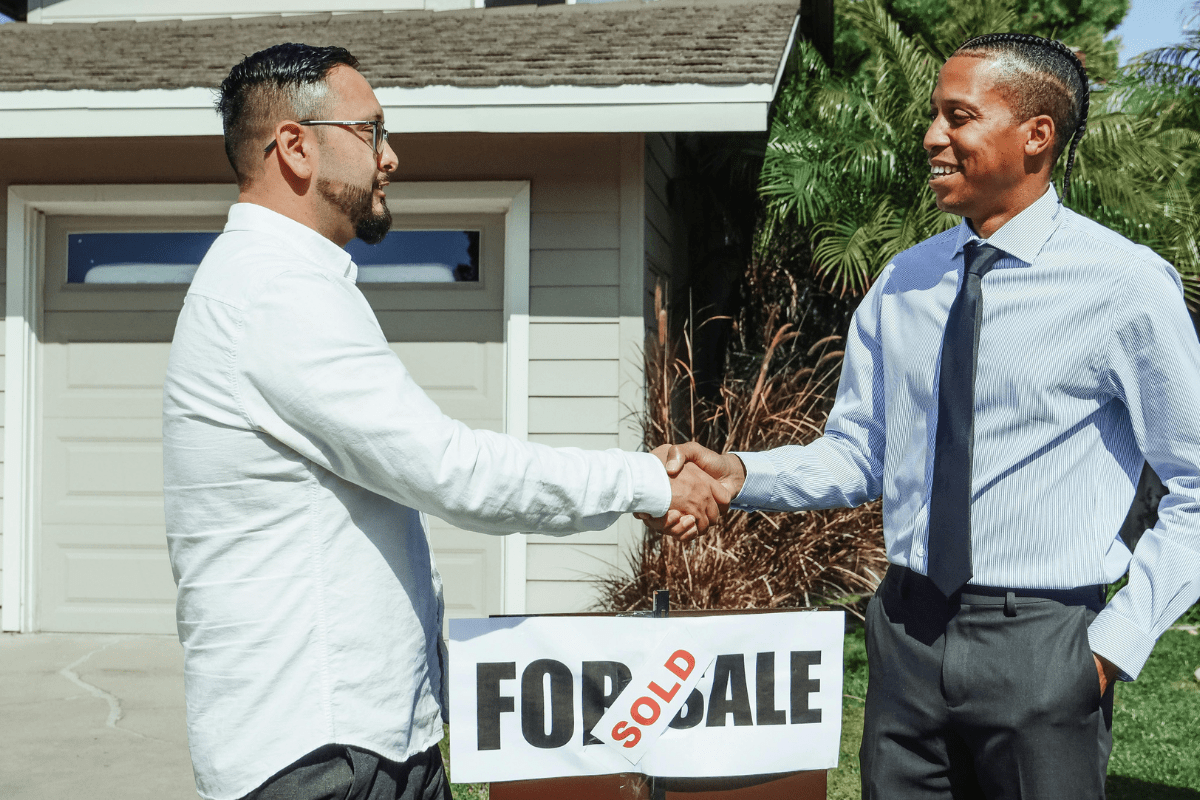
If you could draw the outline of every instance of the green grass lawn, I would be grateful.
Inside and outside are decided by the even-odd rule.
[[[1136,682],[1117,685],[1114,704],[1114,752],[1110,761],[1107,788],[1107,800],[1200,800],[1200,683],[1194,674],[1200,666],[1200,637],[1180,629],[1165,632]],[[858,749],[862,731],[867,672],[862,628],[846,635],[842,741],[839,767],[829,773],[828,800],[861,800]],[[1199,606],[1183,620],[1196,624]]]
[[[1194,674],[1200,666],[1200,637],[1183,630],[1170,630],[1163,635],[1137,682],[1117,685],[1114,706],[1114,751],[1109,767],[1108,800],[1200,800],[1200,683]],[[862,732],[867,666],[863,630],[859,628],[846,635],[842,738],[839,767],[828,774],[828,800],[860,800],[859,744]],[[489,797],[485,784],[452,785],[454,800],[478,800]],[[1200,606],[1193,609],[1183,621],[1196,624]],[[449,765],[448,737],[442,741],[443,756]]]
[[[1112,800],[1200,800],[1200,683],[1194,674],[1200,666],[1200,636],[1181,630],[1169,630],[1163,635],[1137,682],[1118,684],[1114,700],[1114,749],[1109,768],[1108,796]]]

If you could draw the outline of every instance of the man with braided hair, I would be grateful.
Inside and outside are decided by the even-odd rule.
[[[994,34],[966,41],[942,67],[933,95],[924,143],[938,208],[964,217],[961,224],[894,257],[871,288],[851,323],[838,395],[823,436],[808,446],[719,455],[690,442],[664,454],[669,474],[691,460],[725,483],[741,509],[796,510],[856,505],[882,496],[889,571],[866,611],[870,679],[861,757],[864,798],[1101,798],[1111,741],[1112,681],[1136,679],[1158,636],[1200,596],[1200,419],[1193,407],[1200,390],[1200,351],[1175,270],[1153,253],[1063,206],[1050,180],[1055,161],[1070,147],[1062,191],[1067,192],[1077,142],[1087,126],[1088,82],[1081,62],[1061,43],[1021,34]],[[1144,533],[1133,555],[1117,534],[1146,461],[1168,487],[1155,528]],[[672,533],[691,521],[673,512],[649,524]],[[1127,573],[1129,583],[1105,606],[1105,587]]]

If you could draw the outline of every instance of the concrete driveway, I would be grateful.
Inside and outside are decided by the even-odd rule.
[[[88,798],[95,800],[193,800],[197,798],[187,746],[183,689],[181,645],[174,636],[136,636],[49,634],[0,634],[0,797],[6,800]]]

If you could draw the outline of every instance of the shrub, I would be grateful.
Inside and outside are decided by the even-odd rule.
[[[862,598],[873,592],[886,568],[879,502],[860,507],[795,513],[731,512],[702,538],[687,544],[648,531],[630,557],[626,572],[597,579],[601,607],[615,612],[649,608],[654,589],[670,589],[672,608],[700,609],[798,607],[825,604],[841,605],[855,612]],[[843,352],[835,348],[842,337],[827,336],[800,353],[792,346],[799,335],[795,323],[780,323],[777,311],[768,311],[760,336],[765,346],[754,372],[741,377],[729,369],[713,397],[700,396],[693,377],[690,323],[683,326],[678,345],[672,342],[660,287],[656,293],[657,335],[646,343],[647,405],[643,421],[646,448],[693,439],[718,452],[762,450],[786,444],[805,444],[821,434],[830,408]]]

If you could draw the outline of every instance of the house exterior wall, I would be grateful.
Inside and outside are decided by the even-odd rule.
[[[641,435],[629,413],[640,407],[643,282],[643,137],[639,134],[507,135],[425,134],[392,137],[391,143],[401,158],[395,181],[531,180],[530,287],[529,439],[557,446],[637,448]],[[0,215],[6,215],[7,187],[20,184],[231,183],[232,175],[218,137],[173,137],[140,139],[8,140],[0,151]],[[619,562],[622,544],[633,541],[638,527],[627,517],[607,531],[562,538],[530,536],[526,548],[526,612],[579,611],[593,602],[588,577]],[[0,259],[4,259],[6,230],[0,226]]]

